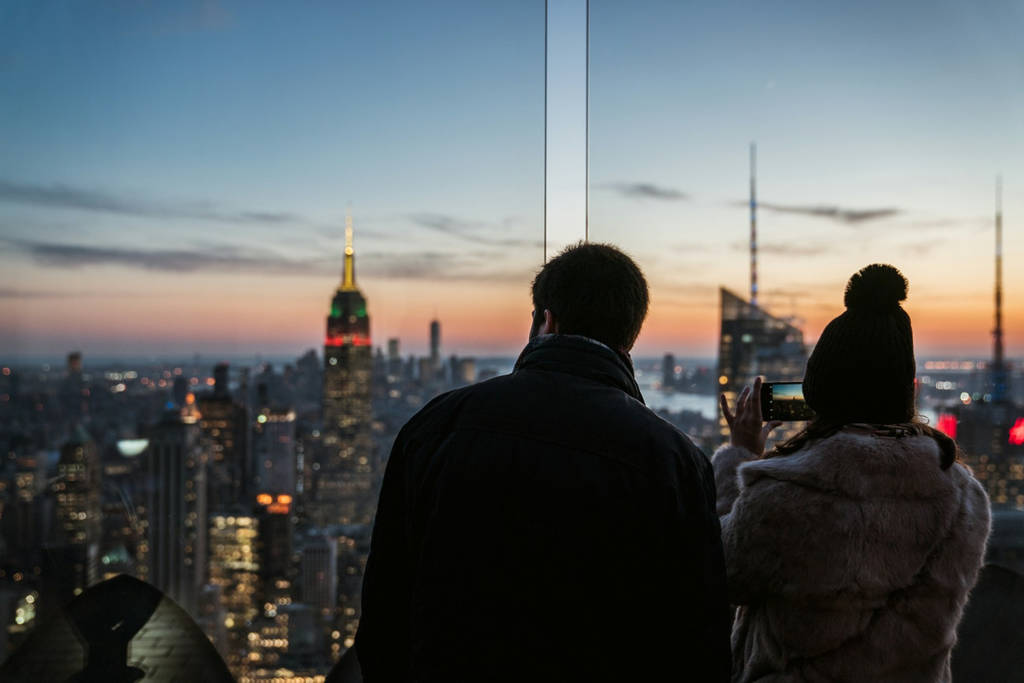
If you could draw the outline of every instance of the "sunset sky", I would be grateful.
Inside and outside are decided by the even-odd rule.
[[[504,354],[519,350],[529,329],[529,281],[542,262],[544,95],[544,2],[273,2],[108,0],[94,3],[13,1],[0,8],[0,358],[58,354],[76,348],[91,356],[191,353],[290,354],[321,345],[328,304],[340,277],[344,216],[350,208],[356,228],[357,280],[367,298],[375,344],[399,336],[404,352],[424,352],[430,318],[442,320],[444,353]],[[988,355],[991,346],[995,176],[1003,175],[1006,335],[1010,355],[1024,356],[1024,187],[1024,7],[1020,2],[697,3],[591,1],[590,239],[616,243],[633,255],[649,275],[654,303],[636,354],[715,355],[719,286],[748,293],[748,144],[758,142],[762,303],[779,314],[800,316],[810,341],[841,308],[843,286],[851,273],[872,261],[892,262],[911,280],[909,302],[919,355]]]

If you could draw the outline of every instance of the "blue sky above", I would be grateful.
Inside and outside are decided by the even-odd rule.
[[[13,2],[0,7],[0,126],[5,132],[0,165],[0,315],[15,323],[0,335],[0,353],[80,347],[98,352],[217,350],[284,352],[318,345],[327,302],[337,279],[344,213],[349,206],[355,218],[360,282],[369,296],[375,338],[401,336],[408,351],[426,346],[426,323],[437,310],[453,352],[515,351],[529,280],[541,259],[543,176],[543,3],[440,2],[306,3],[111,0],[97,4]],[[911,277],[911,308],[928,349],[985,353],[990,320],[992,186],[997,171],[1005,175],[1006,250],[1010,263],[1024,256],[1018,217],[1024,214],[1024,6],[1016,2],[698,3],[593,1],[591,5],[591,237],[620,244],[636,256],[651,277],[655,306],[640,351],[713,354],[718,285],[744,291],[747,285],[747,144],[758,141],[762,284],[770,304],[806,319],[809,338],[837,311],[843,281],[871,260],[893,261]],[[1024,295],[1024,276],[1007,268],[1007,307]],[[1024,350],[1024,316],[1010,313],[1010,349]]]

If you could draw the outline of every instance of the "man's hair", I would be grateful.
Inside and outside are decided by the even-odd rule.
[[[577,243],[566,248],[557,256],[544,265],[532,283],[532,297],[536,316],[542,316],[545,309],[550,310],[558,324],[559,333],[585,336],[601,342],[614,349],[628,351],[636,340],[648,310],[649,298],[647,283],[641,270],[631,258],[612,245],[595,243]]]

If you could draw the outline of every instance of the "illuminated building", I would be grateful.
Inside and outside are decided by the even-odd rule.
[[[293,532],[291,515],[294,498],[288,494],[276,494],[262,493],[257,495],[256,517],[258,526],[260,575],[262,588],[261,599],[265,602],[273,602],[282,591],[286,594],[290,593],[291,563]]]
[[[949,410],[958,417],[955,424],[944,416],[940,416],[939,427],[956,438],[977,479],[984,485],[994,508],[1014,508],[1024,511],[1024,406],[1017,405],[1010,399],[1009,382],[1010,373],[1004,354],[1004,335],[1002,319],[1002,222],[1000,183],[997,187],[995,225],[995,323],[993,333],[993,360],[988,366],[989,376],[988,391],[983,394],[971,396],[965,394],[961,399],[961,405]]]
[[[87,434],[79,427],[70,441],[62,447],[56,478],[51,486],[56,503],[57,526],[54,546],[47,549],[47,554],[53,561],[48,563],[54,573],[54,583],[60,604],[64,604],[99,579],[99,546],[102,528],[101,513],[101,467],[95,445]]]
[[[259,613],[248,632],[248,680],[263,680],[272,672],[280,669],[282,660],[289,650],[289,607],[292,602],[292,572],[291,561],[292,539],[291,508],[294,498],[287,494],[272,495],[268,493],[261,493],[256,496],[257,503],[256,514],[259,538],[260,589],[257,601]],[[239,680],[247,680],[244,675]]]
[[[147,540],[143,550],[148,563],[148,581],[168,595],[190,614],[196,615],[198,596],[206,576],[207,542],[207,512],[205,464],[202,458],[198,416],[183,411],[167,410],[160,422],[150,430],[148,454],[141,456],[146,458],[146,508]]]
[[[317,614],[322,618],[330,617],[337,605],[337,582],[338,550],[336,540],[328,535],[318,535],[307,540],[302,548],[300,569],[302,601],[315,609]]]
[[[207,583],[201,589],[198,609],[195,619],[196,623],[214,646],[218,653],[226,653],[228,649],[228,638],[225,623],[225,614],[221,596],[222,595],[221,586]]]
[[[248,665],[248,637],[250,625],[259,613],[258,606],[260,573],[258,539],[258,522],[255,516],[240,514],[217,514],[210,517],[209,536],[209,583],[219,587],[226,634],[226,650],[223,654],[230,670],[238,678],[246,672]]]
[[[476,362],[474,358],[462,358],[452,355],[449,360],[449,368],[451,376],[450,381],[450,386],[454,388],[460,387],[472,384],[476,379]]]
[[[115,453],[109,453],[103,462],[103,474],[104,490],[102,513],[102,534],[100,558],[100,578],[105,581],[119,574],[133,575],[143,578],[146,574],[143,567],[138,564],[138,548],[144,541],[145,530],[139,518],[144,512],[145,501],[142,495],[140,469],[143,461],[138,457],[148,449],[149,442],[145,439],[122,439],[117,441]]]
[[[362,583],[369,551],[371,532],[371,525],[349,525],[340,528],[342,534],[337,538],[338,552],[338,613],[335,623],[337,636],[332,643],[332,655],[336,658],[343,652],[342,645],[346,650],[353,645],[361,613],[361,597]]]
[[[0,662],[4,661],[9,653],[15,650],[24,641],[39,622],[40,595],[37,591],[7,585],[0,587]]]
[[[295,496],[297,483],[296,446],[296,415],[294,410],[273,408],[265,406],[258,409],[252,429],[253,472],[252,481],[258,491]]]
[[[373,444],[370,433],[371,411],[371,385],[373,362],[367,301],[356,285],[351,217],[346,223],[346,244],[342,280],[333,297],[327,323],[324,353],[323,428],[322,446],[313,465],[311,500],[305,509],[316,526],[371,519],[375,489],[375,474]]]
[[[786,320],[775,317],[723,288],[721,292],[721,328],[718,359],[718,380],[720,391],[726,395],[730,405],[734,405],[736,397],[745,385],[752,384],[759,375],[767,381],[802,381],[807,358],[802,331]],[[720,436],[727,438],[729,433],[724,417],[719,415]],[[777,439],[786,438],[787,432],[781,428],[772,433]],[[786,423],[790,431],[794,431],[794,423]]]
[[[1024,409],[1007,401],[999,403],[985,402],[983,398],[961,406],[955,411],[958,415],[955,433],[965,459],[972,469],[976,477],[985,487],[994,508],[1009,507],[1024,510],[1024,437],[1021,433],[1024,422]]]
[[[3,511],[3,530],[7,545],[6,560],[11,561],[17,566],[30,566],[36,563],[39,550],[43,544],[42,528],[44,496],[39,495],[47,479],[45,465],[46,457],[44,451],[16,456],[12,487]]]
[[[746,301],[722,287],[720,291],[721,326],[718,359],[718,386],[731,405],[735,405],[735,399],[744,386],[752,384],[756,377],[761,376],[767,381],[802,381],[807,358],[802,331],[791,322],[768,314],[758,303],[759,287],[757,269],[758,242],[757,237],[756,144],[750,144],[750,234],[749,239],[750,261],[750,301]],[[772,433],[778,441],[787,438],[798,430],[801,423],[787,423]],[[719,414],[719,431],[721,437],[728,438],[729,430],[723,414]]]
[[[201,416],[199,423],[203,438],[204,450],[208,454],[207,473],[207,496],[211,508],[227,509],[234,505],[246,502],[245,495],[250,479],[250,459],[248,455],[248,412],[244,404],[238,403],[232,398],[228,385],[229,366],[225,363],[218,363],[214,369],[214,387],[212,392],[198,398],[198,409]]]
[[[331,665],[323,656],[316,617],[312,608],[303,604],[290,604],[281,607],[272,626],[265,625],[249,634],[254,656],[251,661],[255,664],[247,675],[240,678],[238,683],[322,683],[326,677],[322,672]]]

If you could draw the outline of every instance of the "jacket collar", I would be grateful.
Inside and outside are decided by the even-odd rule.
[[[526,345],[516,362],[513,373],[523,369],[535,369],[565,373],[586,378],[619,388],[633,398],[643,403],[643,398],[635,378],[633,365],[629,355],[623,352],[617,352],[601,342],[584,336],[550,334],[536,337]]]

